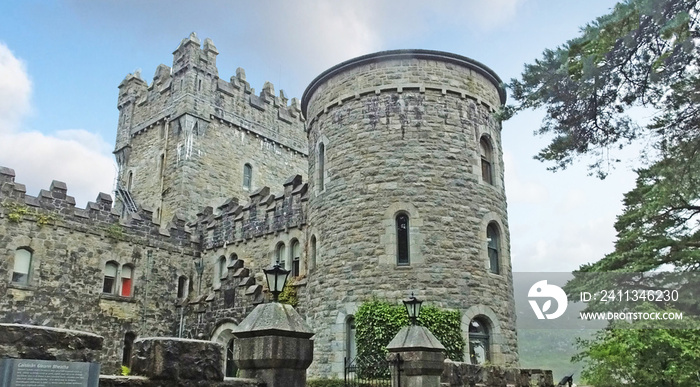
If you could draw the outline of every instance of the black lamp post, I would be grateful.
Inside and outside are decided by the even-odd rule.
[[[277,303],[279,294],[283,291],[286,281],[290,271],[283,269],[280,265],[278,260],[271,268],[267,269],[263,269],[265,274],[268,287],[273,296],[273,301]]]
[[[413,293],[411,293],[411,296],[407,299],[403,301],[412,324],[413,325],[417,325],[417,321],[420,311],[421,305],[423,301],[419,300],[415,297]]]

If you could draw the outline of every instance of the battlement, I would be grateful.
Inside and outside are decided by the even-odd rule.
[[[212,207],[207,207],[197,214],[198,218],[192,225],[201,239],[201,249],[207,250],[238,243],[251,239],[305,225],[308,199],[308,183],[303,183],[301,175],[296,175],[289,178],[283,185],[284,189],[282,193],[271,195],[269,187],[264,187],[252,193],[247,204],[241,205],[236,197],[228,200],[215,211]]]
[[[281,146],[305,155],[307,153],[300,99],[295,98],[289,99],[281,89],[277,95],[272,83],[266,81],[258,95],[246,80],[245,71],[239,67],[229,81],[219,78],[216,62],[217,50],[212,40],[207,38],[202,46],[196,34],[192,33],[189,37],[184,39],[173,53],[173,63],[172,68],[162,64],[157,67],[153,80],[149,85],[142,77],[139,71],[128,74],[119,85],[118,107],[120,114],[116,151],[129,144],[131,138],[163,122],[175,121],[184,115],[190,115],[201,121],[199,126],[206,126],[215,120],[223,127],[233,127],[253,133]]]
[[[24,221],[34,222],[41,226],[69,228],[73,231],[104,236],[117,240],[141,239],[146,238],[164,248],[195,248],[197,241],[193,239],[184,219],[176,215],[165,227],[153,221],[153,212],[140,207],[138,212],[120,220],[120,215],[112,210],[112,197],[105,193],[99,193],[95,201],[88,202],[85,208],[76,207],[75,198],[69,195],[66,183],[54,180],[48,190],[42,189],[37,196],[26,195],[26,185],[15,182],[15,173],[13,169],[0,166],[0,219],[6,219],[10,222],[18,223]]]

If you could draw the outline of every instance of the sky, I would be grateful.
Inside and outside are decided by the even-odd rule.
[[[280,0],[258,1],[61,1],[26,0],[0,2],[0,165],[15,169],[17,182],[26,184],[28,194],[36,195],[55,179],[66,182],[79,207],[96,198],[99,192],[112,192],[117,167],[112,155],[118,118],[117,86],[127,74],[139,70],[149,83],[158,64],[172,65],[172,51],[194,30],[202,41],[211,37],[220,52],[217,61],[220,78],[228,80],[240,66],[245,69],[247,80],[259,93],[266,80],[290,97],[300,98],[309,82],[324,70],[340,62],[364,54],[389,49],[416,48],[446,51],[476,59],[493,69],[505,82],[520,75],[526,63],[534,62],[546,48],[553,48],[576,36],[583,25],[613,9],[614,0],[468,0],[398,1],[366,0],[342,1]],[[588,175],[585,158],[563,172],[547,172],[547,165],[532,158],[550,139],[533,135],[544,114],[540,111],[527,111],[503,123],[503,143],[513,271],[572,271],[584,263],[597,261],[613,249],[615,217],[621,213],[623,193],[633,187],[637,163],[635,151],[626,151],[621,162],[604,181]]]

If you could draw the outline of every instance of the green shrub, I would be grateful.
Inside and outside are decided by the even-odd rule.
[[[409,324],[409,320],[403,305],[397,305],[375,299],[362,304],[355,315],[357,354],[359,358],[368,357],[374,359],[384,359],[387,353],[386,347],[402,327]],[[433,306],[425,306],[421,308],[419,323],[431,331],[447,350],[446,356],[455,361],[464,361],[464,349],[466,345],[461,333],[461,315],[459,311],[443,310]]]

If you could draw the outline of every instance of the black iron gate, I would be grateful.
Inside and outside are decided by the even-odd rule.
[[[381,356],[371,357],[373,356],[359,356],[353,359],[345,358],[344,383],[345,387],[392,387],[392,368],[395,368],[397,377],[398,387],[400,387],[401,360],[397,353],[395,360],[388,360]]]

